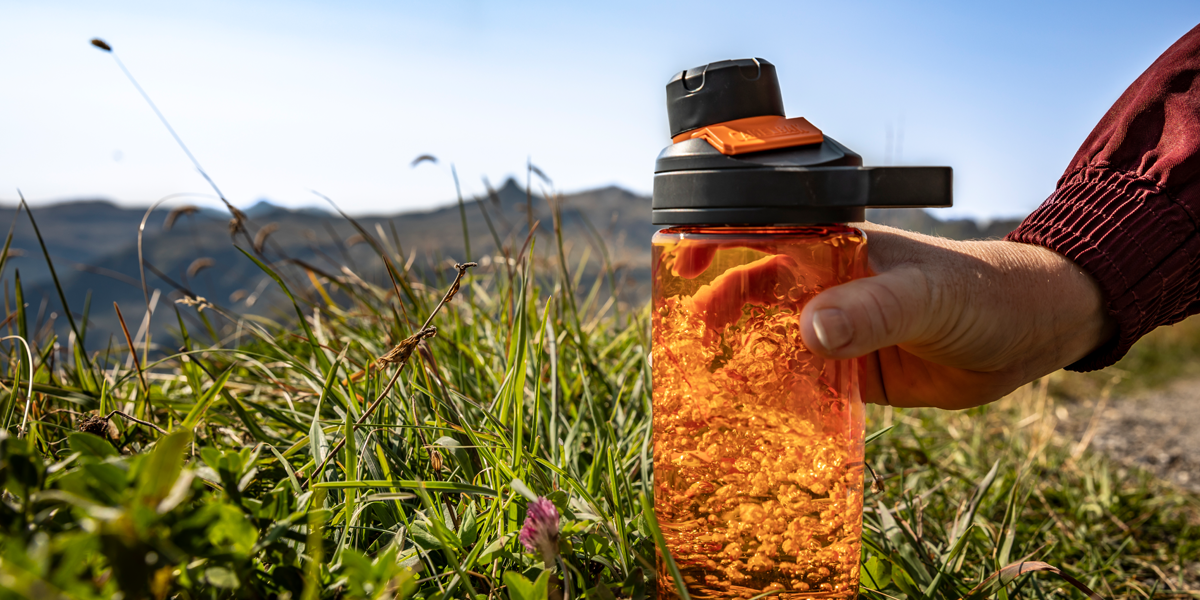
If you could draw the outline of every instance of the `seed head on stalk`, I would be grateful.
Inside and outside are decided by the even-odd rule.
[[[103,40],[98,38],[92,38],[91,44],[112,56],[114,60],[122,71],[155,113],[197,170],[228,208],[233,208],[214,181],[203,168],[157,106],[143,89],[113,50],[111,46]]]
[[[478,266],[474,261],[454,265],[457,274],[451,286],[438,304],[429,315],[421,329],[411,336],[402,341],[377,360],[377,365],[384,366],[394,363],[398,365],[388,382],[372,402],[354,423],[354,428],[358,428],[371,416],[395,385],[413,352],[422,341],[435,335],[438,331],[430,324],[440,311],[459,291],[462,280],[469,269]],[[345,444],[344,437],[326,454],[325,458],[313,471],[305,485],[310,484],[321,473],[328,462]]]

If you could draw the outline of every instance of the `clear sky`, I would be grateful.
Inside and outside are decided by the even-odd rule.
[[[69,199],[103,197],[125,205],[147,204],[167,194],[209,189],[109,56],[87,44],[91,37],[107,39],[230,199],[245,206],[263,198],[291,207],[318,204],[310,189],[326,193],[353,214],[430,208],[453,199],[452,162],[468,195],[483,191],[483,176],[498,184],[511,174],[523,177],[527,156],[565,192],[612,184],[649,194],[654,157],[668,141],[663,86],[674,72],[716,60],[757,56],[777,64],[789,116],[802,116],[864,156],[867,164],[935,164],[955,167],[955,215],[985,218],[1026,214],[1049,194],[1070,157],[1109,105],[1170,44],[1200,21],[1200,2],[913,2],[603,2],[260,2],[213,0],[200,3],[0,1],[0,202],[13,202],[18,187],[34,205]],[[428,152],[441,161],[410,168],[412,159]]]

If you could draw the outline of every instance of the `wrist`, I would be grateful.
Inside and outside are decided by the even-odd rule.
[[[1116,333],[1115,321],[1108,312],[1101,289],[1091,274],[1069,259],[1049,249],[1034,245],[1008,241],[988,243],[999,256],[1003,269],[1013,277],[1004,285],[1014,286],[1003,296],[1014,300],[1008,310],[1014,322],[1026,321],[1033,327],[1022,336],[1033,343],[1026,349],[1035,360],[1024,361],[1031,371],[1029,377],[1037,377],[1079,361],[1111,339]]]

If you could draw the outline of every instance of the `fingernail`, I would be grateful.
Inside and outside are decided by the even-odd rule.
[[[814,330],[819,342],[828,350],[837,350],[847,345],[852,341],[853,331],[850,323],[843,312],[836,308],[819,309],[813,313],[812,321]]]

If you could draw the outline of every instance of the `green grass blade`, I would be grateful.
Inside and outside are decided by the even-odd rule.
[[[19,268],[15,272],[15,281],[14,285],[17,316],[18,335],[31,342],[34,342],[29,338],[27,315],[23,288],[20,275]]]
[[[182,429],[190,430],[199,424],[200,420],[215,400],[220,394],[233,372],[235,366],[231,365],[215,379],[210,387],[199,397],[191,410],[184,419],[181,425]]]
[[[348,482],[322,482],[313,484],[313,489],[404,489],[425,490],[437,492],[447,492],[494,497],[500,496],[494,489],[482,486],[444,481],[393,480],[389,481],[361,480]]]
[[[690,596],[677,565],[667,546],[666,541],[661,531],[652,505],[647,495],[643,493],[639,495],[642,508],[642,514],[653,537],[659,552],[659,560],[664,562],[672,579],[679,596],[684,600],[690,600]],[[659,582],[659,585],[665,585],[665,582]]]
[[[25,209],[47,264],[54,285],[71,329],[77,340],[83,338],[72,314],[64,292],[45,243],[36,222],[22,195],[21,198],[21,204]],[[85,353],[84,356],[86,366],[90,371],[91,365],[90,360]]]
[[[14,214],[14,220],[10,225],[10,229],[7,235],[2,249],[0,249],[0,275],[3,274],[4,268],[7,264],[9,256],[9,252],[14,234],[16,224],[19,218],[22,207],[20,204]]]
[[[240,252],[256,264],[259,268],[276,282],[291,302],[296,312],[298,322],[303,330],[313,355],[317,360],[321,370],[328,370],[330,361],[318,344],[317,340],[300,306],[295,297],[279,275],[271,268],[250,253],[239,247]]]
[[[880,438],[887,433],[894,429],[897,425],[892,425],[882,429],[874,432],[868,435],[864,440],[864,444],[869,444]]]
[[[309,430],[309,437],[311,453],[317,465],[325,461],[330,445],[320,424],[321,409],[330,394],[336,379],[338,368],[348,348],[347,347],[328,368],[323,386],[315,407]],[[324,476],[323,473],[313,473],[310,480],[315,481]]]

